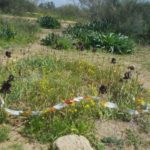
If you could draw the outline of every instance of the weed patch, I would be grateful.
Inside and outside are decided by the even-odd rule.
[[[5,126],[0,126],[0,142],[4,142],[4,141],[8,140],[9,136],[8,137],[9,132],[9,128]]]

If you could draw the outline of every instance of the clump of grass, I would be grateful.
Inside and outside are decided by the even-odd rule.
[[[109,145],[113,144],[119,148],[120,149],[122,149],[124,144],[124,140],[123,139],[119,139],[116,137],[110,136],[112,137],[103,137],[105,138],[101,139],[101,142]]]
[[[46,37],[41,40],[41,44],[47,46],[55,46],[59,37],[59,36],[53,33],[49,33]]]
[[[71,39],[68,37],[62,37],[53,33],[49,33],[46,37],[41,40],[41,44],[47,46],[51,46],[52,48],[59,49],[59,50],[62,49],[69,50],[67,49],[72,49],[73,46],[72,43]]]
[[[142,140],[138,134],[136,132],[129,129],[127,129],[126,132],[126,143],[129,145],[133,145],[135,149],[138,149],[139,145],[143,144],[142,143]]]
[[[8,127],[4,126],[0,126],[0,142],[4,142],[4,141],[8,140],[9,136],[8,136],[10,129]]]
[[[0,110],[0,124],[4,123],[6,121],[7,115],[3,109],[1,107]]]
[[[142,117],[137,118],[137,122],[140,128],[140,131],[145,132],[143,133],[149,134],[150,132],[150,119],[149,114],[145,114],[141,116]]]
[[[73,47],[71,39],[70,39],[66,37],[62,37],[60,38],[59,38],[56,45],[56,49],[65,49],[66,50],[74,48]]]

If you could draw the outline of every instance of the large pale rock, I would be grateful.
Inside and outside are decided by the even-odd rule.
[[[54,150],[93,150],[93,148],[91,147],[89,142],[85,137],[76,135],[66,135],[68,136],[64,136],[59,138],[54,142],[53,146]]]

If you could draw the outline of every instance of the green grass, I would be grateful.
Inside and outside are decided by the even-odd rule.
[[[89,62],[83,61],[67,62],[69,61],[58,60],[54,58],[48,57],[33,57],[27,59],[18,61],[17,63],[13,63],[6,67],[0,67],[2,74],[0,78],[0,83],[1,85],[5,78],[5,81],[11,72],[15,76],[15,80],[12,84],[12,92],[6,96],[7,105],[15,109],[15,105],[22,102],[26,105],[19,106],[22,108],[27,109],[33,108],[31,109],[42,109],[53,105],[65,99],[66,99],[78,96],[86,96],[88,95],[99,96],[98,89],[101,84],[108,85],[108,91],[107,95],[106,100],[116,102],[120,107],[124,108],[129,107],[134,109],[136,106],[133,98],[137,98],[142,96],[143,91],[138,82],[136,77],[131,80],[122,82],[119,82],[120,78],[123,76],[124,70],[120,65],[114,65],[116,66],[110,65],[109,67],[99,68],[98,66],[90,64]]]
[[[8,48],[18,45],[25,45],[31,43],[37,38],[36,35],[36,34],[39,30],[39,28],[37,24],[32,21],[31,21],[24,19],[18,18],[14,19],[0,18],[0,26],[1,26],[5,28],[7,26],[15,33],[14,38],[9,39],[1,38],[0,41],[0,48]]]
[[[97,146],[97,140],[93,141],[95,132],[95,128],[94,123],[96,119],[119,119],[129,121],[132,117],[124,112],[127,108],[136,109],[141,109],[141,106],[134,101],[142,97],[146,103],[148,100],[146,96],[148,93],[142,89],[136,77],[124,82],[118,82],[123,75],[126,69],[119,64],[113,65],[109,63],[110,61],[103,60],[103,68],[99,61],[95,65],[83,59],[79,60],[75,60],[65,57],[65,59],[52,56],[44,56],[40,55],[40,56],[29,57],[12,63],[10,59],[6,66],[0,66],[1,75],[0,78],[0,85],[2,85],[3,81],[7,79],[10,74],[14,74],[15,79],[12,83],[11,93],[4,95],[6,104],[7,107],[15,109],[32,110],[42,110],[48,107],[48,108],[64,100],[79,96],[101,96],[103,101],[111,101],[117,103],[120,109],[118,110],[111,110],[103,107],[102,103],[96,102],[91,99],[82,102],[76,105],[73,105],[55,113],[50,113],[46,112],[42,115],[34,117],[28,117],[22,133],[30,138],[35,138],[41,142],[53,142],[57,138],[64,135],[74,133],[83,135],[87,137],[95,147],[104,147],[101,145]],[[103,84],[109,88],[106,95],[99,94],[99,86]]]
[[[1,126],[0,124],[0,144],[1,142],[5,142],[7,139],[8,141],[9,135],[8,136],[10,129],[7,127],[5,126]]]

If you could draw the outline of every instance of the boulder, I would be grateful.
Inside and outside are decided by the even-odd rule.
[[[91,146],[89,142],[85,137],[76,135],[67,135],[62,137],[61,137],[56,140],[53,144],[53,149],[56,150],[94,150]]]

